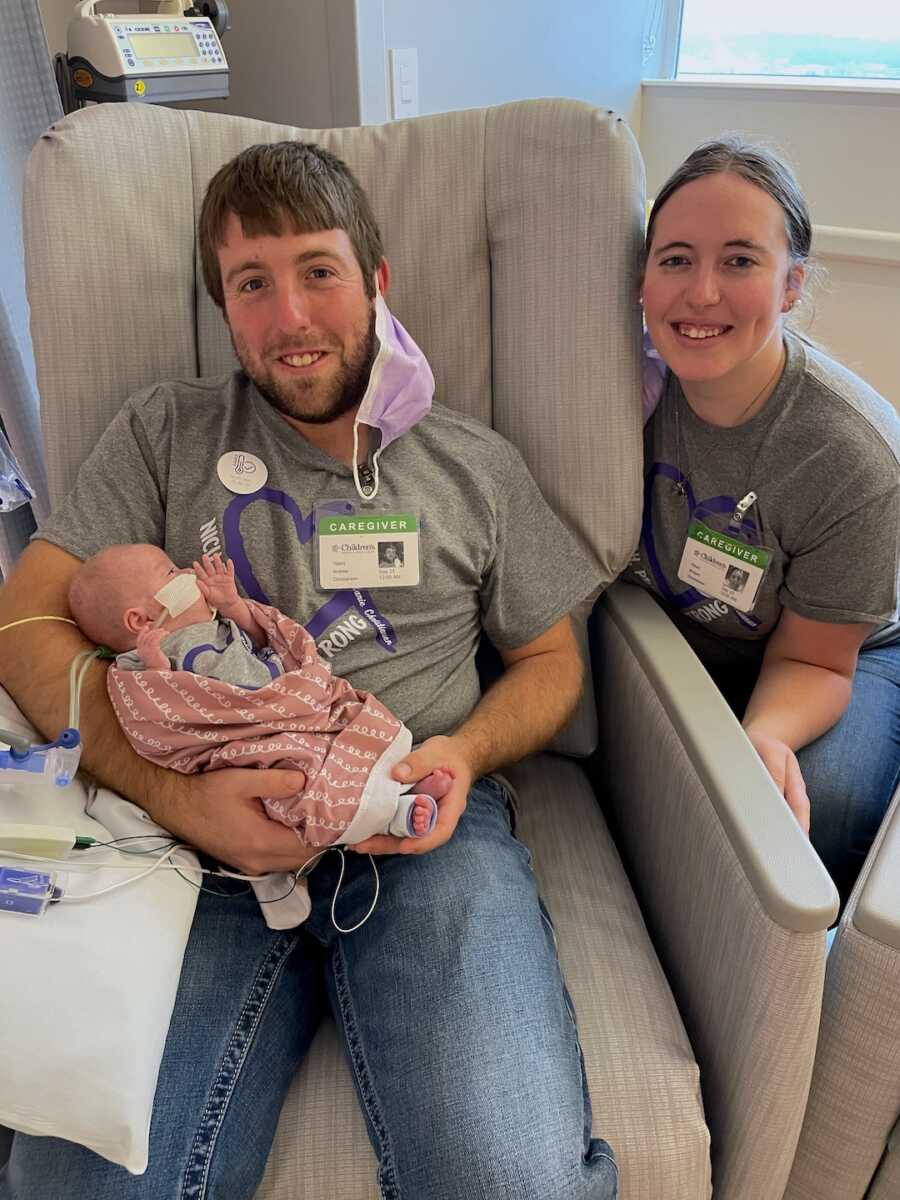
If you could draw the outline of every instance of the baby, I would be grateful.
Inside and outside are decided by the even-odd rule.
[[[158,764],[187,772],[239,764],[298,769],[306,774],[306,787],[289,801],[263,801],[270,816],[293,828],[307,845],[354,844],[378,832],[421,838],[431,831],[436,819],[436,803],[453,785],[450,771],[437,770],[415,785],[416,795],[390,778],[390,770],[412,747],[409,732],[369,693],[357,692],[347,681],[333,676],[304,628],[272,608],[243,599],[237,591],[233,563],[205,555],[189,569],[178,569],[159,547],[141,544],[112,546],[87,560],[74,576],[69,593],[71,613],[87,637],[119,653],[108,686],[119,718],[136,751]],[[190,673],[196,680],[168,674],[150,687],[144,682],[148,671]]]

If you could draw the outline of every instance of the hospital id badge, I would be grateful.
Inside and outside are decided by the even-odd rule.
[[[402,505],[402,509],[381,510],[368,505],[354,512],[337,511],[339,504],[331,503],[316,508],[316,549],[317,585],[321,590],[362,589],[417,586],[421,580],[420,557],[420,515],[413,506]],[[341,504],[341,510],[350,506]]]
[[[762,547],[749,545],[733,535],[718,532],[701,522],[695,520],[690,523],[684,548],[677,574],[679,579],[711,598],[719,599],[740,612],[750,613],[755,605],[761,586],[769,567],[772,552]]]

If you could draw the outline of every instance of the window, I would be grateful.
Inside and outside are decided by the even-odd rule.
[[[782,76],[842,79],[900,79],[900,3],[896,0],[856,0],[851,4],[836,0],[754,0],[753,5],[724,5],[721,0],[683,0],[682,24],[677,74],[678,79],[698,74]]]

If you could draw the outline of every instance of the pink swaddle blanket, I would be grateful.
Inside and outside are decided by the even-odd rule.
[[[389,779],[389,768],[408,751],[411,741],[408,731],[372,694],[357,691],[319,658],[314,641],[303,627],[274,608],[248,601],[273,650],[280,656],[286,672],[259,689],[248,689],[204,675],[160,669],[128,671],[112,667],[108,673],[108,691],[120,722],[135,751],[158,765],[186,773],[229,767],[298,768],[307,774],[306,788],[288,801],[262,800],[270,816],[295,829],[302,841],[311,846],[328,846],[342,837],[363,804],[373,802],[375,782],[380,794],[387,787],[396,797],[402,786]]]

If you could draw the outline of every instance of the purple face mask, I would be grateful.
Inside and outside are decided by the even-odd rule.
[[[373,499],[378,489],[378,458],[390,442],[409,430],[430,411],[435,387],[433,375],[425,356],[404,328],[391,314],[379,290],[375,302],[375,333],[379,348],[372,367],[369,382],[354,421],[354,479],[358,493],[365,499]],[[373,490],[367,494],[361,487],[357,465],[358,427],[361,423],[379,430],[381,434],[380,444],[371,457],[375,480]]]
[[[641,372],[642,370],[642,415],[644,424],[653,413],[661,398],[664,388],[668,368],[661,358],[652,341],[649,332],[645,331],[643,338]]]

